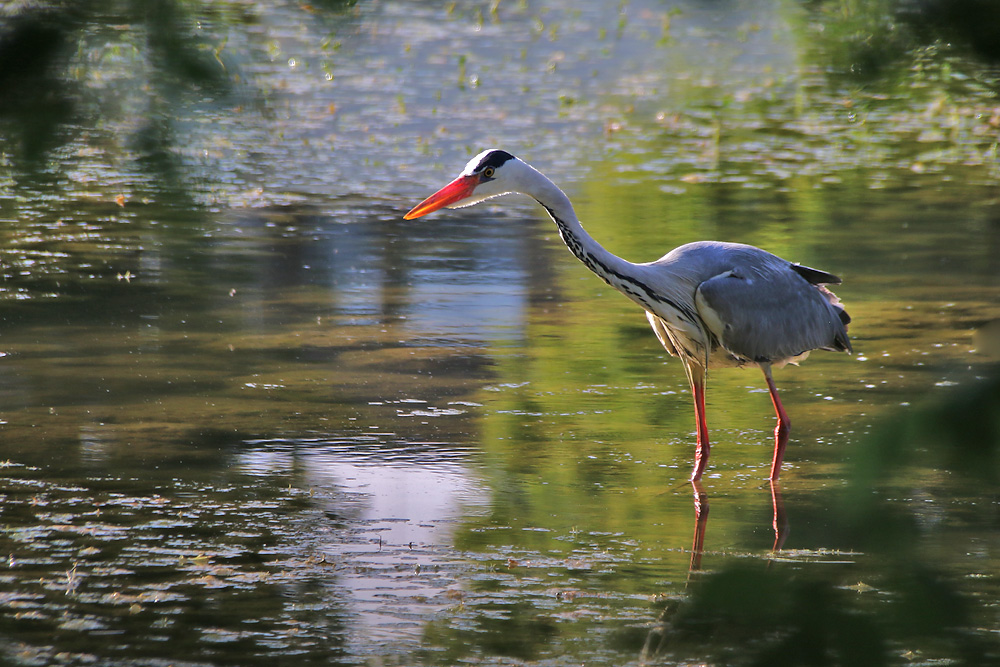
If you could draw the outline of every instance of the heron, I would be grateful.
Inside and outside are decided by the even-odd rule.
[[[733,242],[699,241],[681,245],[654,262],[634,263],[617,256],[600,245],[582,226],[567,195],[555,183],[524,161],[501,149],[488,149],[471,159],[455,179],[411,209],[403,218],[409,221],[445,207],[461,209],[501,195],[519,193],[537,200],[555,223],[565,245],[591,271],[643,309],[651,327],[667,353],[681,359],[693,398],[696,427],[694,466],[690,480],[698,483],[708,464],[710,448],[705,402],[706,379],[710,367],[757,367],[762,370],[776,415],[775,442],[769,480],[778,480],[790,430],[790,420],[780,400],[771,369],[804,360],[813,349],[852,352],[847,330],[850,318],[837,296],[826,287],[842,283],[836,275],[788,261],[754,246]]]

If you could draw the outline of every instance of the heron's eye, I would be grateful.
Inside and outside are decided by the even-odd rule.
[[[482,172],[482,176],[487,179],[489,179],[493,177],[495,173],[495,169],[492,167],[486,167]]]

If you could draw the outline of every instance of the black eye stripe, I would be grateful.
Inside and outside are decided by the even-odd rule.
[[[508,161],[515,158],[514,156],[502,150],[496,149],[490,151],[479,163],[477,171],[482,171],[489,167],[498,168]]]

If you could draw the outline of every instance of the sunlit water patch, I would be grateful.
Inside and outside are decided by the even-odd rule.
[[[347,642],[353,651],[370,651],[373,642],[413,649],[428,615],[454,604],[461,596],[457,576],[464,567],[461,555],[451,550],[454,531],[460,523],[489,502],[469,450],[442,443],[408,443],[395,440],[393,434],[373,433],[348,439],[253,441],[236,462],[249,475],[279,478],[292,475],[308,488],[325,523],[308,539],[308,548],[321,562],[337,572],[336,593],[343,601],[348,623]]]
[[[149,483],[137,478],[90,477],[60,484],[40,469],[9,462],[4,466],[2,551],[6,560],[0,590],[7,603],[0,619],[6,657],[32,664],[74,663],[94,659],[183,659],[214,661],[237,655],[244,665],[287,654],[334,658],[339,653],[358,655],[372,650],[413,652],[428,617],[460,601],[459,579],[468,568],[465,558],[450,547],[456,527],[488,502],[468,450],[441,443],[399,443],[391,434],[375,433],[351,438],[249,441],[224,479]],[[211,614],[209,623],[190,624],[203,613]],[[63,649],[59,658],[50,647],[54,638]]]

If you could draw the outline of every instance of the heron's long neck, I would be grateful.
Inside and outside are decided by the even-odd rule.
[[[604,248],[586,232],[579,221],[567,196],[545,176],[536,171],[533,175],[529,176],[530,186],[520,191],[530,195],[544,207],[555,222],[566,245],[588,268],[617,290],[650,313],[686,321],[697,327],[697,315],[693,309],[693,303],[687,303],[684,296],[665,292],[662,279],[659,288],[654,288],[648,266],[629,262],[613,254]],[[683,280],[674,280],[680,285]],[[660,272],[667,270],[661,266]]]
[[[610,285],[630,296],[627,289],[623,289],[623,284],[632,282],[637,266],[609,252],[588,234],[581,224],[568,197],[546,177],[542,176],[542,181],[531,194],[547,211],[557,225],[562,239],[571,252],[592,271],[603,279]]]

